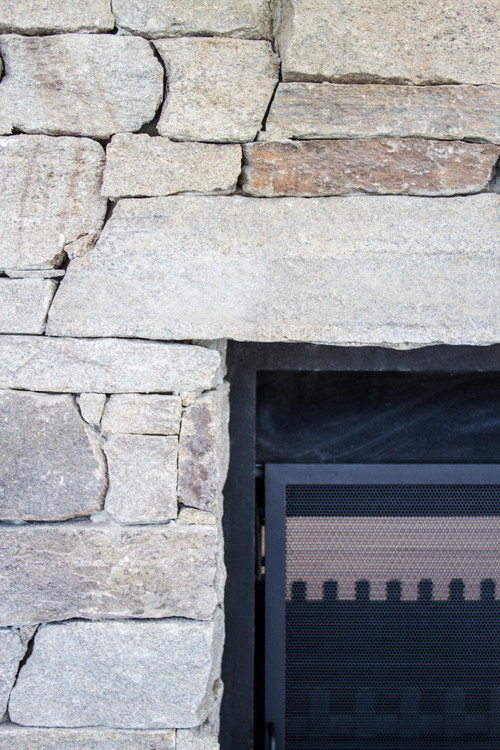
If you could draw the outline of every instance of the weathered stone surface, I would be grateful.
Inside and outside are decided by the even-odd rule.
[[[259,136],[269,140],[284,138],[310,139],[321,138],[365,138],[385,136],[422,137],[437,139],[470,139],[500,143],[500,86],[443,85],[439,86],[409,86],[369,84],[363,85],[345,84],[284,83],[279,85],[266,122],[266,131]]]
[[[51,395],[0,390],[0,454],[2,458],[2,470],[0,476],[0,520],[39,520],[48,521],[88,515],[102,508],[106,484],[104,460],[97,438],[81,418],[73,398],[68,395]]]
[[[212,388],[219,382],[220,355],[216,351],[195,346],[115,339],[89,340],[47,338],[34,338],[30,336],[0,336],[0,388],[11,388],[75,393],[88,392],[111,393],[180,391]]]
[[[56,289],[56,283],[50,280],[40,280],[28,279],[24,280],[0,279],[0,333],[9,333],[43,334],[48,310]]]
[[[247,194],[261,197],[343,195],[354,193],[395,194],[448,196],[478,192],[486,188],[493,175],[496,163],[500,155],[500,146],[457,142],[434,141],[426,139],[365,139],[361,140],[330,140],[291,141],[284,143],[254,143],[245,145],[242,190]]]
[[[45,0],[0,0],[0,32],[18,32],[24,34],[39,34],[61,32],[83,31],[88,32],[107,31],[114,28],[114,19],[110,6],[109,0],[57,0],[52,2]]]
[[[219,744],[215,735],[208,727],[198,727],[198,728],[186,730],[179,730],[176,735],[176,750],[219,750]]]
[[[269,0],[193,0],[133,0],[113,0],[112,4],[117,23],[120,27],[146,36],[150,38],[186,36],[225,36],[254,39],[271,39],[271,13]]]
[[[3,716],[6,710],[10,694],[17,675],[19,664],[25,654],[26,646],[22,641],[18,630],[4,629],[0,627],[0,716]]]
[[[268,42],[231,39],[203,38],[162,39],[155,44],[166,66],[168,79],[168,91],[158,126],[160,134],[176,140],[193,140],[221,142],[241,142],[253,140],[259,130],[278,79],[278,60]]]
[[[187,525],[196,524],[201,524],[216,525],[216,517],[212,513],[194,508],[190,507],[182,507],[179,512],[178,523]]]
[[[0,724],[0,749],[6,750],[175,750],[175,731],[167,729],[163,730],[119,730],[100,727],[90,728],[84,727],[76,729],[56,729],[29,727],[21,727],[11,724]]]
[[[177,437],[169,437],[134,435],[111,435],[105,444],[109,475],[109,487],[105,504],[105,510],[113,520],[127,524],[165,522],[177,517],[177,502],[176,497],[178,441]]]
[[[46,626],[37,633],[33,654],[21,671],[10,701],[10,715],[13,722],[23,725],[60,726],[105,725],[120,728],[156,728],[171,727],[188,728],[204,722],[210,708],[213,686],[219,671],[223,636],[220,612],[213,623],[174,619],[155,622],[75,622]]]
[[[223,386],[216,391],[212,391],[201,396],[193,405],[186,408],[183,414],[179,444],[179,467],[178,498],[180,504],[204,510],[215,511],[220,509],[221,494],[227,472],[228,458],[228,395],[227,386]]]
[[[76,399],[81,413],[84,420],[93,426],[99,425],[106,400],[106,394],[87,393],[83,393]]]
[[[47,279],[52,278],[56,279],[61,278],[65,275],[65,269],[45,269],[41,270],[31,269],[13,269],[9,268],[1,270],[10,278],[15,279]]]
[[[352,0],[347,4],[341,0],[284,0],[278,37],[284,81],[305,80],[349,82],[449,83],[500,83],[498,0],[484,0],[480,6],[473,0],[452,0],[446,3],[432,3],[425,0],[409,3],[404,0]]]
[[[215,193],[231,192],[235,188],[241,169],[241,147],[235,144],[229,145],[221,145],[201,143],[177,143],[161,137],[151,137],[145,134],[123,134],[114,136],[107,150],[107,158],[102,193],[113,198],[124,196],[158,196],[184,192]]]
[[[93,242],[102,225],[106,209],[106,200],[100,195],[100,191],[104,161],[104,150],[99,144],[87,139],[20,135],[0,138],[0,175],[2,187],[0,194],[0,215],[2,222],[2,231],[0,235],[0,268],[49,268],[61,264],[66,254],[74,255],[84,253]]]
[[[206,620],[212,617],[221,594],[216,576],[219,551],[217,528],[209,525],[169,525],[126,528],[107,523],[78,522],[80,523],[12,525],[4,527],[0,536],[0,624],[32,623],[77,618],[162,618],[175,616]]]
[[[241,197],[177,197],[120,201],[95,248],[85,257],[72,262],[49,313],[49,330],[60,335],[111,336],[116,335],[169,339],[230,338],[253,341],[302,341],[345,344],[379,344],[391,346],[411,346],[441,342],[451,344],[485,344],[499,341],[498,226],[500,196],[494,194],[440,199],[393,196],[349,196],[342,198],[284,198],[274,201]]]
[[[181,402],[180,397],[151,394],[119,394],[111,396],[106,406],[102,422],[102,429],[104,433],[122,433],[146,435],[177,435],[180,429],[181,411]]]
[[[4,60],[6,72],[0,86],[0,107],[9,116],[13,127],[24,132],[58,135],[69,134],[106,138],[117,132],[138,130],[144,123],[152,120],[163,96],[163,70],[146,40],[129,36],[112,35],[64,34],[55,36],[29,38],[16,35],[6,35],[0,38],[0,51]]]

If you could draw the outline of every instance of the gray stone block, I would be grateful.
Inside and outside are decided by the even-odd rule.
[[[37,34],[81,31],[88,32],[107,31],[113,29],[115,21],[110,6],[109,0],[57,0],[52,2],[45,0],[0,0],[0,32],[18,32],[24,34]]]
[[[19,665],[26,651],[26,644],[24,644],[18,630],[0,628],[0,716],[3,716],[7,708],[8,700],[18,672]]]
[[[0,333],[44,334],[45,323],[49,307],[57,287],[56,283],[50,280],[22,279],[24,280],[0,279]]]
[[[23,727],[7,723],[0,725],[0,748],[6,750],[175,750],[175,731],[167,729],[163,730],[119,730],[100,727],[84,727],[76,729],[58,729]]]
[[[95,427],[99,425],[106,400],[106,394],[87,393],[83,393],[76,399],[81,413],[84,420]]]
[[[102,432],[107,433],[117,433],[147,435],[179,435],[182,408],[180,397],[151,394],[117,394],[111,396],[106,405],[102,422]]]

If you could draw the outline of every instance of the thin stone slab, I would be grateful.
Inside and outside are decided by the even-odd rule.
[[[0,336],[0,388],[9,388],[76,393],[87,392],[108,393],[192,391],[210,389],[219,382],[221,358],[217,351],[197,346],[111,339],[81,340],[77,339],[22,336]]]
[[[57,287],[54,281],[48,280],[22,279],[24,280],[0,279],[0,333],[44,334],[45,323],[49,307]]]
[[[493,194],[439,199],[398,196],[348,196],[341,198],[282,198],[274,200],[241,197],[177,197],[121,201],[92,252],[72,262],[49,313],[49,331],[59,335],[110,336],[117,335],[180,340],[230,338],[246,341],[303,341],[333,344],[365,344],[409,347],[437,343],[477,345],[497,342],[500,328],[498,221],[500,196]]]
[[[45,0],[0,0],[0,32],[17,32],[23,34],[40,34],[81,31],[88,32],[108,31],[114,28],[115,22],[110,6],[109,0],[57,0],[52,2]]]
[[[152,38],[186,36],[224,36],[255,39],[272,39],[270,0],[201,0],[170,0],[166,3],[162,0],[112,0],[113,11],[118,25],[123,29]]]
[[[278,59],[268,42],[233,39],[202,38],[186,38],[182,39],[164,39],[154,43],[166,66],[168,81],[168,90],[158,126],[159,133],[175,140],[194,140],[220,142],[243,142],[253,140],[261,126],[278,79]]]
[[[0,213],[2,228],[0,236],[0,268],[13,269],[50,269],[62,263],[67,255],[83,254],[95,240],[104,220],[107,202],[100,194],[105,154],[100,144],[85,138],[76,138],[18,135],[0,138],[0,175],[2,187],[0,194]]]
[[[0,628],[0,716],[3,716],[7,708],[9,697],[18,672],[19,665],[26,651],[26,644],[22,641],[19,630],[15,629],[8,629]]]
[[[12,127],[23,132],[56,135],[81,135],[104,139],[117,132],[138,130],[142,125],[152,120],[163,98],[163,70],[149,43],[141,38],[117,35],[62,34],[62,35],[29,38],[16,35],[5,35],[0,38],[0,49],[6,68],[6,73],[0,85],[0,109],[10,117]]]
[[[160,196],[184,192],[207,193],[228,193],[234,191],[241,169],[241,147],[235,144],[229,145],[221,145],[202,143],[177,143],[162,137],[151,137],[145,134],[122,134],[114,136],[106,152],[107,156],[102,193],[107,196],[115,198],[126,196]]]
[[[0,474],[0,521],[30,520],[53,521],[89,515],[102,509],[103,499],[107,484],[104,458],[96,435],[82,419],[73,398],[68,395],[53,395],[4,390],[0,392],[0,454],[2,458],[2,470]]]
[[[500,62],[498,47],[500,39],[498,22],[499,8],[497,0],[485,0],[480,5],[474,0],[451,0],[445,3],[420,0],[412,4],[402,0],[351,0],[348,4],[341,0],[284,0],[281,10],[281,22],[278,39],[284,81],[332,81],[350,83],[384,82],[425,84],[458,83],[500,83]]]
[[[159,523],[166,522],[177,517],[177,500],[176,496],[177,476],[178,440],[176,436],[168,437],[145,435],[111,435],[106,442],[105,446],[109,475],[109,487],[105,503],[105,510],[114,521],[128,524]]]
[[[303,139],[393,137],[422,137],[435,139],[460,140],[464,139],[500,143],[500,86],[441,85],[435,86],[410,86],[369,84],[363,85],[347,84],[283,83],[278,86],[266,123],[266,130],[258,135],[260,139],[273,140],[286,138]]]
[[[180,397],[176,396],[137,394],[117,394],[111,396],[106,405],[102,421],[102,432],[107,433],[118,433],[148,435],[179,435],[182,407]]]
[[[3,527],[0,537],[0,624],[33,623],[81,618],[93,619],[110,618],[162,618],[175,616],[206,620],[212,617],[221,595],[217,577],[219,542],[216,526],[206,525],[168,525],[125,528],[109,523],[78,522],[80,523],[12,525]]]
[[[163,730],[119,730],[100,727],[85,727],[74,729],[58,729],[27,727],[20,727],[11,723],[0,724],[0,749],[5,750],[157,750],[175,750],[175,731],[167,729]]]
[[[150,621],[73,622],[47,626],[38,630],[32,655],[21,671],[12,695],[9,708],[11,720],[20,725],[64,727],[103,725],[124,728],[151,729],[169,727],[189,728],[203,723],[209,713],[214,683],[219,673],[223,636],[222,617],[220,612],[213,623],[178,619]]]
[[[447,196],[480,192],[486,188],[494,173],[496,163],[500,156],[500,145],[436,141],[425,139],[364,139],[360,140],[322,140],[254,143],[245,145],[242,189],[244,193],[259,197],[345,195],[353,193],[398,194],[429,196]]]

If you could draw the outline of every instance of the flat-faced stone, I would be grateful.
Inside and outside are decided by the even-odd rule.
[[[346,195],[352,193],[397,194],[446,196],[478,192],[486,188],[493,175],[496,163],[500,155],[500,146],[457,142],[434,141],[426,139],[362,139],[364,140],[292,141],[284,143],[254,143],[245,145],[242,190],[247,194],[261,197]]]
[[[186,36],[224,36],[254,39],[271,39],[271,12],[269,0],[200,0],[143,0],[112,0],[113,11],[118,25],[122,28],[152,38]]]
[[[106,138],[117,132],[138,130],[143,124],[152,120],[163,96],[163,71],[148,41],[137,37],[116,35],[63,34],[58,36],[30,37],[7,35],[0,38],[0,51],[4,60],[6,71],[0,86],[0,106],[9,116],[13,127],[24,132],[56,135],[67,134]]]
[[[0,279],[0,333],[9,333],[43,334],[48,310],[56,289],[56,283],[50,280],[21,279],[23,280]]]
[[[451,0],[445,3],[433,3],[423,0],[409,3],[404,0],[352,0],[347,4],[341,0],[284,0],[278,37],[284,81],[305,80],[359,83],[375,82],[414,83],[500,83],[498,0],[484,0],[480,6],[473,0]]]
[[[114,28],[114,19],[110,6],[109,0],[57,0],[52,2],[45,0],[0,0],[0,32],[18,32],[22,34],[37,34],[82,31],[87,32],[108,31]]]
[[[238,144],[224,145],[201,143],[178,143],[162,137],[151,137],[145,134],[122,134],[114,136],[107,150],[107,156],[102,193],[113,198],[124,196],[158,196],[184,192],[213,193],[227,193],[234,190],[241,170],[241,148]]]
[[[106,442],[105,446],[109,475],[109,487],[105,504],[105,510],[113,520],[123,523],[156,523],[165,522],[177,517],[177,500],[176,496],[178,443],[177,437],[164,437],[148,435],[111,435]]]
[[[106,394],[88,393],[82,393],[77,399],[79,409],[84,420],[93,426],[99,426],[106,399]]]
[[[420,137],[453,140],[467,139],[500,143],[500,86],[445,85],[429,86],[414,86],[367,84],[363,85],[345,84],[283,83],[278,86],[266,123],[266,130],[259,136],[268,140],[284,138],[308,139],[339,138],[365,138],[385,136]]]
[[[218,534],[215,526],[174,524],[128,528],[106,523],[78,522],[80,523],[12,525],[4,527],[0,536],[0,624],[32,623],[79,618],[162,618],[175,616],[206,620],[212,617],[221,594],[217,579],[219,548]]]
[[[438,199],[401,196],[348,196],[340,198],[284,198],[269,200],[242,197],[176,197],[120,201],[96,246],[83,258],[72,261],[49,313],[49,330],[60,335],[107,336],[117,335],[179,340],[232,338],[245,341],[304,341],[321,343],[414,346],[437,343],[460,344],[487,344],[499,341],[498,232],[500,195],[482,194],[473,196]]]
[[[176,750],[219,750],[219,745],[217,737],[209,727],[197,727],[199,728],[178,730],[176,737]]]
[[[168,90],[158,126],[160,134],[176,140],[193,140],[221,142],[241,142],[253,140],[260,128],[278,79],[278,60],[269,42],[232,39],[202,38],[186,38],[182,39],[166,39],[154,42],[166,66],[168,81]]]
[[[73,729],[60,728],[56,729],[17,726],[9,723],[0,724],[0,749],[5,750],[60,750],[175,750],[175,731],[167,729],[163,730],[124,730],[110,729],[103,727],[84,727]]]
[[[10,629],[0,628],[0,715],[3,716],[6,710],[10,694],[15,681],[20,663],[26,651],[26,644],[23,644],[18,630]]]
[[[75,393],[88,392],[108,393],[188,391],[210,389],[219,382],[221,357],[217,351],[196,346],[115,339],[87,340],[24,336],[0,336],[0,388],[8,388]]]
[[[0,138],[0,173],[2,188],[0,192],[0,214],[2,226],[0,237],[0,268],[50,269],[63,261],[66,253],[73,255],[84,253],[94,241],[102,225],[106,209],[106,201],[100,194],[105,155],[102,147],[91,139],[18,135]]]
[[[148,435],[177,435],[180,429],[181,411],[181,397],[150,394],[117,394],[111,396],[106,405],[102,422],[102,429],[104,433],[118,433]]]
[[[156,728],[171,727],[188,728],[204,722],[210,709],[213,687],[219,672],[223,635],[222,618],[220,613],[213,622],[173,619],[154,622],[148,621],[74,622],[46,626],[38,631],[32,655],[21,671],[11,697],[9,708],[11,720],[17,724],[35,726],[113,726],[117,728]]]

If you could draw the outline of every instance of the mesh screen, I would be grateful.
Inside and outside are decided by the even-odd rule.
[[[500,579],[500,518],[492,513],[500,497],[500,486],[400,485],[329,486],[291,485],[287,488],[286,548],[286,750],[317,750],[441,748],[500,748],[500,652],[499,603],[495,597]]]

